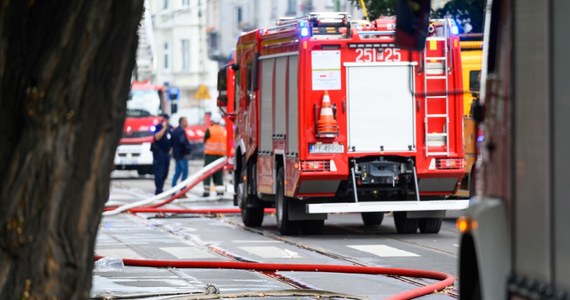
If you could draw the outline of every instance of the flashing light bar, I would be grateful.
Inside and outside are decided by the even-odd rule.
[[[309,29],[306,27],[301,27],[300,34],[301,37],[305,37],[309,36]]]
[[[348,46],[349,49],[366,48],[394,48],[397,46],[393,43],[349,43]]]
[[[311,34],[310,33],[309,29],[307,25],[308,25],[306,21],[301,21],[299,22],[300,30],[300,37],[307,37]]]
[[[451,28],[451,32],[454,36],[455,35],[459,34],[459,27],[455,25],[454,24]]]

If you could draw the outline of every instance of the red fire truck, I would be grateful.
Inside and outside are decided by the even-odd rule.
[[[140,175],[147,174],[152,174],[152,168],[153,158],[150,149],[150,145],[153,140],[153,132],[156,126],[162,122],[162,117],[163,109],[166,105],[165,92],[163,86],[152,85],[150,82],[144,82],[134,81],[131,86],[131,90],[127,104],[127,116],[124,124],[123,135],[121,139],[115,155],[115,168],[123,170],[137,170]]]
[[[247,226],[260,226],[263,222],[263,207],[276,206],[277,227],[282,234],[320,233],[328,213],[360,212],[365,225],[380,225],[385,212],[394,212],[396,230],[401,233],[438,233],[446,210],[467,208],[467,200],[451,200],[446,198],[455,192],[464,174],[464,163],[462,130],[463,102],[462,93],[447,92],[462,90],[462,81],[459,40],[452,32],[452,21],[435,19],[431,23],[425,52],[414,52],[396,48],[394,42],[395,18],[383,18],[364,26],[352,26],[347,13],[313,13],[306,17],[278,20],[276,27],[254,30],[241,36],[237,44],[235,63],[231,66],[235,71],[235,204],[241,206],[243,223]]]
[[[226,169],[229,171],[234,171],[235,161],[233,158],[235,154],[234,139],[234,123],[236,114],[235,113],[236,109],[235,104],[236,104],[235,97],[235,72],[233,67],[235,66],[234,55],[232,57],[230,64],[224,66],[218,71],[217,84],[218,95],[217,100],[217,105],[221,110],[224,117],[225,124],[227,135],[227,139],[226,143],[227,149],[226,153],[229,158]]]

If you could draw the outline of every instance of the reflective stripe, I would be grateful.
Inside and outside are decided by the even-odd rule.
[[[211,155],[226,155],[226,132],[225,128],[219,125],[215,124],[208,128],[210,136],[206,141],[204,145],[204,153]]]

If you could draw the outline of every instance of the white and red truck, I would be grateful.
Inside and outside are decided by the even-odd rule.
[[[450,199],[464,175],[463,130],[463,94],[450,91],[462,90],[462,78],[459,39],[452,31],[453,23],[449,20],[431,20],[425,52],[414,52],[395,47],[395,18],[383,18],[366,25],[353,26],[347,13],[313,13],[306,17],[279,20],[275,27],[258,29],[242,35],[237,43],[235,61],[230,66],[234,75],[235,106],[231,111],[235,120],[235,204],[241,206],[243,223],[247,226],[261,226],[263,219],[263,207],[276,206],[277,227],[282,234],[320,233],[328,213],[360,212],[365,225],[379,225],[385,212],[394,212],[396,228],[401,233],[438,233],[446,211],[466,208],[468,201]]]
[[[153,173],[152,168],[153,158],[150,149],[150,145],[153,140],[153,134],[155,127],[162,122],[162,114],[166,113],[170,114],[172,111],[165,87],[161,85],[155,85],[147,81],[133,81],[127,104],[127,111],[121,139],[115,155],[115,169],[122,170],[135,170],[141,175]],[[171,124],[176,126],[178,121],[178,117],[184,116],[188,118],[189,125],[186,129],[186,135],[192,147],[191,157],[196,158],[200,158],[203,154],[203,140],[204,134],[209,124],[209,114],[204,114],[200,108],[190,109],[182,109],[171,116]]]
[[[156,125],[162,122],[162,115],[166,106],[165,90],[163,86],[154,85],[149,82],[145,82],[133,81],[127,104],[127,116],[123,128],[123,134],[116,152],[114,161],[116,169],[123,170],[136,170],[140,175],[147,174],[152,174],[152,169],[153,157],[149,147],[153,140],[153,133]]]

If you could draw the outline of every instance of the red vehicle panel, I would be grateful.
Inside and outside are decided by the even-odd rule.
[[[414,52],[396,48],[394,42],[394,18],[383,18],[363,27],[353,28],[346,14],[315,14],[305,18],[279,20],[276,27],[260,29],[242,35],[238,41],[234,66],[236,70],[235,81],[236,110],[235,117],[236,203],[257,215],[260,207],[275,205],[278,211],[278,228],[285,215],[292,220],[312,220],[310,205],[315,204],[409,200],[423,200],[427,197],[445,198],[453,194],[464,174],[463,139],[463,99],[459,39],[451,33],[449,20],[435,20],[431,22],[431,32],[424,52]],[[246,211],[244,218],[246,225],[252,220]]]

